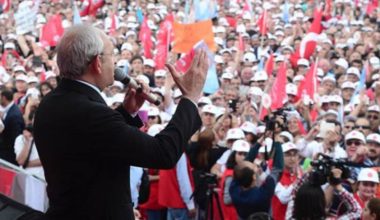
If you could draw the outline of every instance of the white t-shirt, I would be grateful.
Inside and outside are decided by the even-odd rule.
[[[23,135],[21,133],[15,140],[14,148],[16,156],[16,158],[19,156],[25,144]],[[38,166],[40,167],[29,167],[25,169],[27,172],[33,175],[35,175],[44,179],[44,172],[42,166]],[[35,142],[32,147],[31,155],[30,156],[29,161],[36,160],[34,159],[39,159],[39,156],[36,147]]]
[[[226,169],[226,164],[228,159],[232,152],[232,151],[233,150],[229,149],[225,151],[222,155],[217,161],[216,163],[220,165],[221,165],[221,172],[223,173]]]

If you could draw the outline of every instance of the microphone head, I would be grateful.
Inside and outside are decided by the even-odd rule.
[[[127,74],[120,68],[115,68],[114,71],[114,79],[117,81],[123,81],[127,76]]]

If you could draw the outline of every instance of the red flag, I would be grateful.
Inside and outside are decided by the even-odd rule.
[[[268,75],[268,77],[271,76],[274,68],[274,57],[273,53],[271,53],[267,61],[266,62],[265,66],[265,70]]]
[[[62,21],[61,16],[58,14],[50,17],[49,21],[43,26],[41,32],[40,41],[43,45],[56,46],[59,40],[62,36],[64,32],[64,28],[62,26]]]
[[[239,50],[241,51],[245,51],[245,46],[242,35],[240,33],[239,38]]]
[[[151,37],[151,31],[147,23],[147,18],[145,18],[141,26],[141,28],[139,34],[139,39],[144,49],[144,54],[145,58],[152,58],[152,53],[151,51],[153,44]]]
[[[0,185],[0,193],[6,195],[6,196],[10,196],[14,178],[16,174],[13,170],[2,167],[0,167],[0,180],[1,178]]]
[[[7,58],[8,54],[10,54],[17,59],[20,64],[23,64],[23,60],[22,59],[16,50],[6,50],[3,53],[2,57],[1,55],[1,62],[2,66],[6,68],[8,66],[7,62]]]
[[[109,30],[109,34],[112,35],[116,32],[117,28],[116,25],[116,21],[117,17],[115,13],[112,13],[111,18],[111,25]]]
[[[318,63],[317,64],[318,61],[314,62],[311,67],[305,76],[304,80],[301,81],[298,87],[297,99],[309,99],[314,100],[314,95],[316,92],[317,88],[317,82],[316,78]]]
[[[325,12],[324,15],[326,16],[330,16],[332,11],[333,3],[332,5],[332,0],[326,0],[326,4],[324,12]]]
[[[301,135],[306,135],[307,133],[304,126],[303,125],[300,119],[298,119],[297,122],[299,130]]]
[[[191,64],[192,61],[195,55],[195,50],[193,47],[189,52],[178,60],[176,61],[175,66],[175,67],[179,72],[186,73],[186,71],[190,68]]]
[[[174,19],[172,14],[169,14],[162,23],[161,22],[160,28],[157,34],[157,44],[156,46],[157,52],[154,59],[156,64],[156,70],[163,69],[165,68],[165,65],[168,54],[169,46],[171,42],[173,39],[173,32],[172,28],[173,22]]]
[[[378,0],[369,0],[369,2],[367,4],[366,10],[366,14],[368,15],[372,14],[374,10],[378,7]]]
[[[263,35],[267,34],[267,12],[265,9],[264,11],[260,16],[257,22],[257,26],[259,27],[259,32]]]
[[[11,1],[9,0],[0,0],[0,5],[1,3],[3,13],[5,13],[9,11],[11,6]]]
[[[308,31],[309,33],[311,32],[319,34],[322,32],[322,10],[320,9],[316,9],[314,12],[314,18],[312,23]]]
[[[284,101],[287,97],[286,90],[287,77],[286,76],[287,69],[286,62],[282,62],[280,66],[276,77],[272,87],[270,95],[271,99],[271,109],[274,110],[278,109],[282,107],[284,103]]]
[[[82,2],[86,6],[81,10],[80,15],[81,16],[85,16],[90,15],[95,17],[98,10],[100,8],[105,4],[104,0],[87,0]]]

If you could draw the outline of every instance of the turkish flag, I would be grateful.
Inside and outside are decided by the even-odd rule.
[[[274,57],[273,53],[271,53],[267,61],[266,62],[265,66],[265,70],[269,77],[270,75],[271,77],[274,67]]]
[[[271,99],[271,109],[274,110],[278,109],[282,107],[287,97],[286,90],[287,79],[286,75],[287,67],[286,62],[282,62],[280,65],[279,69],[272,87],[270,95]]]
[[[259,27],[259,31],[262,35],[266,35],[267,33],[267,12],[265,9],[263,13],[262,13],[257,21],[257,26]]]
[[[169,14],[165,19],[160,25],[160,28],[157,34],[157,43],[156,48],[157,52],[155,55],[154,59],[156,64],[156,68],[157,70],[165,68],[165,64],[167,59],[169,48],[169,46],[173,39],[174,39],[172,26],[173,24],[174,19],[173,14]]]
[[[49,21],[43,26],[41,31],[40,42],[45,46],[47,45],[52,47],[57,45],[57,43],[62,36],[64,32],[64,28],[62,26],[62,21],[61,16],[58,14],[50,17]]]
[[[314,96],[317,90],[317,80],[316,74],[317,76],[317,71],[318,61],[314,62],[309,70],[306,74],[304,80],[301,81],[298,87],[297,99],[306,98],[305,96],[306,96],[312,100],[314,100]]]
[[[239,38],[239,50],[241,51],[245,51],[245,46],[242,35],[240,33]]]
[[[152,58],[152,52],[151,50],[153,46],[153,43],[151,37],[151,31],[147,23],[147,18],[145,18],[141,26],[141,28],[139,34],[139,39],[144,49],[144,56],[149,59]]]
[[[11,1],[9,0],[0,0],[0,5],[1,3],[3,13],[5,13],[9,11],[11,6]]]

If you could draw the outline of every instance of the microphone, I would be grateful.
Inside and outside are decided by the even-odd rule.
[[[114,79],[121,82],[125,85],[130,87],[134,89],[139,93],[143,93],[143,95],[144,99],[151,103],[152,103],[157,106],[161,103],[156,96],[150,93],[148,94],[144,93],[142,88],[134,79],[130,77],[120,68],[115,68],[114,73]]]

